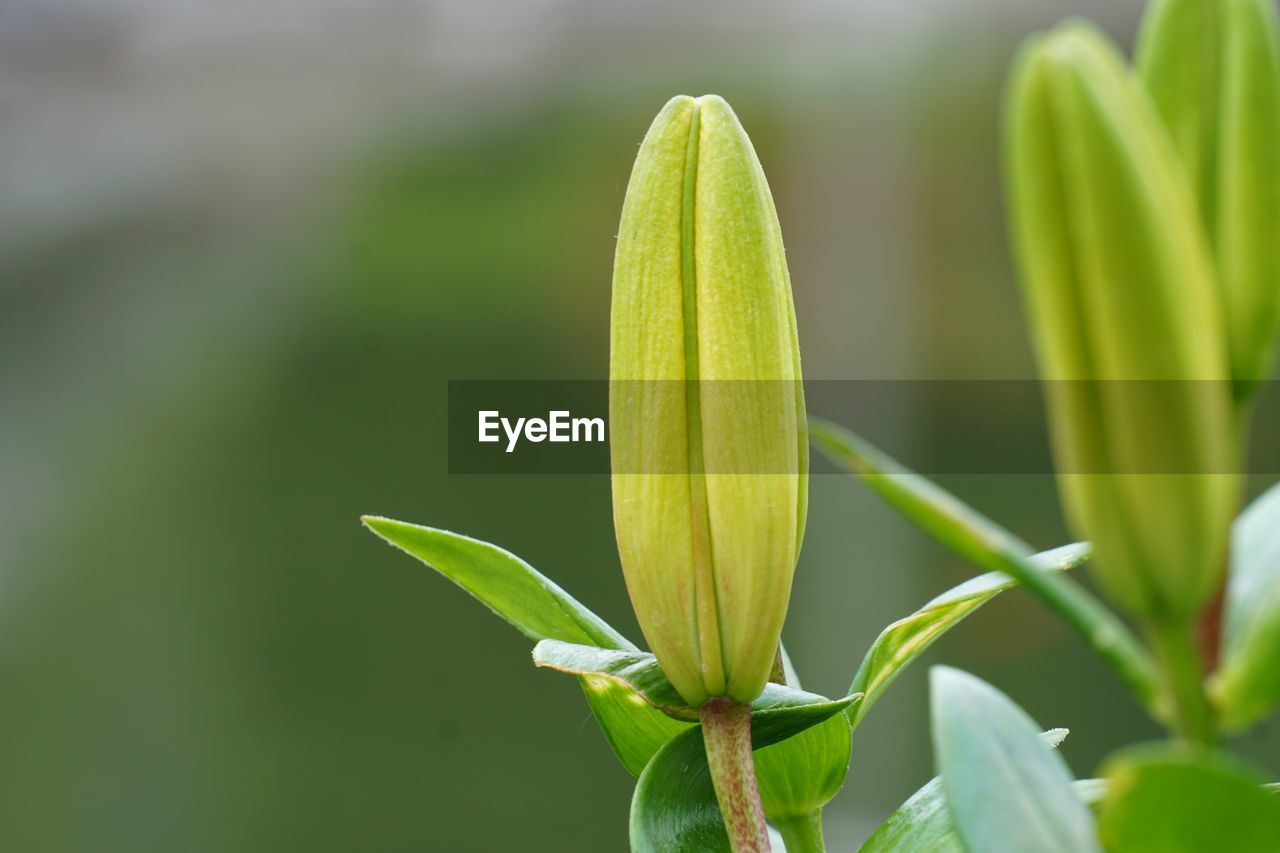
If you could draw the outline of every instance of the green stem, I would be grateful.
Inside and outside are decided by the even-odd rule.
[[[1094,651],[1104,659],[1145,706],[1155,714],[1160,696],[1160,680],[1151,657],[1138,639],[1119,617],[1081,586],[1065,576],[1042,571],[1032,566],[1020,547],[1016,550],[1006,545],[999,550],[999,569],[1017,580],[1076,631]]]
[[[822,829],[821,810],[817,809],[808,815],[775,820],[774,824],[784,841],[787,853],[825,853],[825,846]]]
[[[1158,670],[1146,648],[1122,620],[1082,587],[1066,577],[1039,569],[1030,561],[1033,551],[1027,544],[967,506],[947,491],[914,473],[842,427],[814,418],[808,420],[809,434],[836,464],[858,477],[891,506],[962,557],[982,567],[1004,573],[1016,579],[1082,636],[1085,642],[1111,666],[1154,717],[1158,715],[1161,687]]]
[[[750,734],[750,706],[719,696],[706,702],[699,711],[708,763],[717,798],[729,837],[733,853],[769,853],[770,847],[767,828],[755,773]]]
[[[1175,731],[1179,737],[1190,742],[1205,745],[1214,745],[1218,739],[1215,720],[1204,689],[1202,665],[1196,643],[1193,623],[1185,621],[1154,621],[1149,625],[1151,640],[1163,668],[1169,695],[1172,700]]]

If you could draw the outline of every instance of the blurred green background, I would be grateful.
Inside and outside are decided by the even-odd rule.
[[[998,103],[1004,73],[1020,38],[1068,14],[1088,14],[1129,45],[1140,2],[698,2],[390,0],[212,4],[147,0],[12,0],[0,13],[0,849],[18,851],[625,850],[631,779],[609,753],[573,681],[531,667],[528,642],[449,584],[365,533],[356,516],[370,511],[468,533],[517,552],[636,638],[613,544],[607,477],[449,476],[446,472],[444,385],[449,378],[600,378],[607,374],[608,281],[618,213],[634,152],[654,112],[675,92],[724,94],[751,133],[772,184],[788,244],[807,378],[1021,378],[1034,375],[1003,234],[998,174]],[[971,573],[846,479],[817,476],[786,640],[809,689],[842,692],[879,628]],[[1009,692],[1044,725],[1070,727],[1066,758],[1084,776],[1115,746],[1157,735],[1105,670],[1034,602],[1014,593],[978,613],[926,656],[972,670]],[[848,785],[827,811],[831,848],[848,850],[932,773],[923,664],[898,681],[857,734]],[[1043,547],[1067,541],[1048,477],[952,477],[946,484]],[[1238,746],[1261,763],[1280,769],[1280,736],[1263,728]],[[946,429],[903,410],[900,426],[926,446]]]

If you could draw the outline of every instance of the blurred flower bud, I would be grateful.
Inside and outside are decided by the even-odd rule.
[[[1269,375],[1276,336],[1280,328],[1280,52],[1277,48],[1274,0],[1153,0],[1145,17],[1138,48],[1138,69],[1188,175],[1214,258],[1224,311],[1232,377],[1243,397]]]
[[[695,707],[717,695],[748,703],[762,691],[774,662],[805,522],[808,461],[800,367],[793,304],[779,225],[767,183],[750,141],[727,103],[717,96],[679,97],[664,106],[645,136],[628,185],[615,258],[611,328],[610,438],[615,531],[628,588],[642,631],[671,683]]]
[[[1006,107],[1007,186],[1012,232],[1031,327],[1046,391],[1059,485],[1068,517],[1077,534],[1095,541],[1097,575],[1110,595],[1128,608],[1150,618],[1187,619],[1215,591],[1224,563],[1227,527],[1235,505],[1238,477],[1226,352],[1212,267],[1186,179],[1149,100],[1104,37],[1085,25],[1069,23],[1028,43],[1017,63]]]

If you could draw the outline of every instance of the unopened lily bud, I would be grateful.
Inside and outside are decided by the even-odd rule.
[[[1029,318],[1046,391],[1059,485],[1068,518],[1078,535],[1094,540],[1098,578],[1111,596],[1135,612],[1151,618],[1186,619],[1214,592],[1223,567],[1226,535],[1235,500],[1237,481],[1226,351],[1212,266],[1187,181],[1149,100],[1103,35],[1081,24],[1068,24],[1027,44],[1017,64],[1006,106],[1007,185],[1011,224]]]
[[[610,437],[615,530],[629,593],[644,635],[670,681],[692,706],[721,695],[746,703],[761,693],[775,660],[805,520],[808,460],[795,317],[779,224],[767,183],[750,141],[727,103],[717,96],[679,96],[662,108],[643,141],[626,193],[615,259],[611,324]]]
[[[1137,67],[1186,171],[1214,257],[1224,311],[1232,376],[1242,397],[1269,374],[1277,333],[1280,329],[1280,52],[1277,48],[1274,0],[1154,0],[1145,16],[1138,49]]]

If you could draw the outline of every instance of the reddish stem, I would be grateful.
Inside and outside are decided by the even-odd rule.
[[[699,711],[708,762],[717,798],[734,853],[770,853],[770,844],[753,762],[750,729],[750,706],[723,697],[708,700]]]
[[[1200,613],[1197,624],[1197,645],[1205,673],[1211,674],[1217,669],[1220,653],[1222,622],[1225,602],[1226,582],[1224,578],[1215,596]]]

